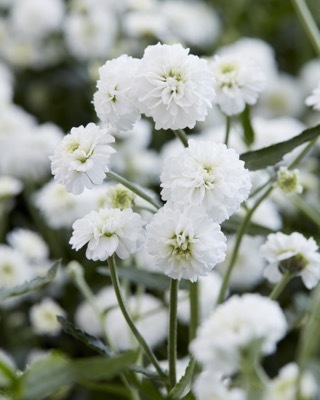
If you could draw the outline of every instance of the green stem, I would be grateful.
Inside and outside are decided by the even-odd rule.
[[[314,146],[318,138],[316,137],[308,143],[308,144],[301,152],[293,161],[290,165],[289,163],[288,169],[292,169],[293,168],[298,164],[299,164],[301,160],[305,157]]]
[[[231,274],[237,258],[241,243],[243,237],[250,223],[251,218],[253,214],[258,207],[269,195],[272,192],[273,188],[271,185],[256,202],[251,209],[249,209],[238,230],[237,234],[236,241],[232,256],[229,263],[227,270],[224,276],[221,288],[218,297],[217,304],[221,304],[225,296]]]
[[[134,193],[145,200],[149,203],[153,205],[156,209],[160,209],[162,206],[160,203],[148,195],[136,185],[130,182],[126,179],[111,171],[107,171],[109,172],[106,172],[106,176],[110,179],[121,184],[126,187]]]
[[[171,387],[174,387],[176,383],[176,370],[177,348],[177,315],[178,297],[178,293],[179,281],[175,279],[171,279],[170,288],[170,293],[169,316],[169,324],[168,347],[169,374],[169,380]]]
[[[110,271],[111,279],[115,292],[118,302],[119,306],[124,317],[132,332],[145,353],[149,360],[153,365],[161,378],[162,378],[168,389],[168,378],[162,369],[157,360],[154,354],[136,327],[130,315],[129,314],[124,301],[121,290],[114,256],[108,258],[108,262]]]
[[[311,13],[305,1],[303,0],[292,0],[292,3],[303,27],[318,56],[320,56],[320,35],[319,30]]]
[[[287,285],[290,280],[291,280],[292,276],[292,274],[288,272],[286,272],[282,277],[281,279],[276,285],[273,289],[269,296],[270,299],[275,300],[277,299]]]
[[[227,147],[228,145],[230,132],[231,124],[231,117],[227,115],[226,116],[226,121],[225,138],[225,142],[224,142]]]
[[[199,322],[199,286],[198,282],[193,282],[195,283],[190,282],[189,289],[190,287],[190,314],[189,335],[189,339],[190,343],[196,336],[196,333]]]
[[[177,130],[173,130],[174,134],[178,137],[184,146],[184,147],[188,147],[188,139],[186,134],[183,129],[179,129]]]
[[[315,209],[307,204],[301,196],[295,195],[291,195],[290,198],[293,204],[303,213],[311,219],[314,223],[320,227],[320,213]]]

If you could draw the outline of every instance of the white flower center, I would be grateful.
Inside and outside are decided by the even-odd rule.
[[[230,88],[238,84],[238,72],[239,68],[237,63],[233,61],[230,61],[220,65],[220,68],[219,73],[220,71],[219,82],[221,87],[225,87],[225,86]]]
[[[203,181],[203,186],[207,189],[211,189],[214,187],[215,179],[212,168],[208,166],[203,166],[203,177],[202,175]]]
[[[172,100],[177,100],[182,97],[183,97],[185,88],[185,80],[183,76],[182,72],[170,69],[168,72],[162,75],[161,79],[163,82],[163,86],[162,97],[164,104],[170,105]]]
[[[177,259],[180,260],[185,260],[190,258],[191,256],[191,245],[189,236],[182,232],[178,233],[180,234],[176,234],[170,239],[169,244],[171,251],[172,256]]]

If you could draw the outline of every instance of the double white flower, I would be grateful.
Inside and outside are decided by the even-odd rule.
[[[70,134],[65,136],[51,158],[52,163],[51,167],[55,180],[59,183],[64,185],[68,191],[77,194],[82,193],[85,187],[90,189],[95,185],[102,184],[108,169],[107,165],[111,155],[115,151],[110,145],[115,139],[108,133],[106,129],[102,129],[93,123],[89,123],[86,127],[82,126],[76,128],[72,128]]]

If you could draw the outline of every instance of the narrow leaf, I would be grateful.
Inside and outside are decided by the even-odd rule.
[[[244,141],[247,146],[250,146],[254,141],[255,134],[251,123],[250,109],[251,108],[247,105],[244,110],[240,117],[244,135]]]
[[[181,400],[196,400],[196,399],[192,392],[190,391],[187,395],[182,398]]]
[[[320,134],[320,125],[304,130],[302,133],[286,141],[275,144],[255,151],[252,151],[241,154],[240,157],[245,163],[246,167],[250,170],[257,170],[265,168],[269,166],[274,165],[278,162],[282,160],[283,156],[299,146],[318,137]]]
[[[132,267],[118,267],[117,265],[117,270],[119,277],[126,279],[131,282],[138,284],[141,284],[150,289],[156,289],[154,290],[164,291],[169,290],[170,284],[170,278],[162,274],[139,269]],[[104,267],[98,268],[98,272],[106,276],[110,276],[109,268]],[[181,280],[180,287],[186,289],[188,288],[187,284]]]
[[[176,399],[180,399],[187,387],[192,381],[193,375],[195,369],[196,363],[194,358],[192,357],[190,360],[188,365],[185,371],[185,373],[169,393],[169,399],[175,400]]]
[[[57,270],[60,263],[57,260],[50,268],[45,276],[40,276],[33,279],[20,285],[15,286],[10,288],[0,288],[0,301],[8,298],[25,294],[40,288],[44,286],[53,280],[56,275]]]
[[[63,331],[83,343],[88,347],[100,354],[106,355],[110,357],[114,356],[113,350],[104,344],[99,338],[95,337],[80,329],[70,321],[61,316],[56,317],[61,325],[62,325]]]
[[[223,231],[224,232],[229,233],[233,233],[237,232],[238,229],[242,222],[242,218],[236,215],[234,215],[228,220],[223,222],[221,226]],[[256,235],[260,235],[265,236],[269,234],[274,232],[274,231],[267,227],[265,227],[261,225],[250,222],[249,226],[246,232],[249,235],[255,236]]]

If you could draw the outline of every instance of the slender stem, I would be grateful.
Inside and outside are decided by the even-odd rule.
[[[293,161],[290,165],[289,163],[288,169],[291,169],[295,167],[309,152],[314,146],[318,138],[317,137],[315,138],[309,142],[309,143],[301,152]]]
[[[314,223],[320,227],[320,214],[314,207],[310,207],[304,200],[301,196],[295,195],[291,195],[290,198],[293,204],[302,212],[311,219]]]
[[[126,179],[115,173],[111,171],[107,171],[109,172],[106,172],[106,176],[110,179],[121,184],[126,187],[134,193],[145,200],[149,203],[153,205],[156,209],[160,209],[162,206],[160,203],[148,195],[136,185],[130,182]]]
[[[225,142],[224,142],[226,146],[228,146],[230,130],[231,126],[231,117],[227,115],[226,116],[226,121],[225,138]]]
[[[271,183],[275,180],[274,179],[273,177],[270,177],[268,180],[257,188],[251,193],[250,194],[249,198],[253,198],[254,197],[264,189]]]
[[[176,370],[177,348],[177,315],[178,297],[178,293],[179,281],[175,279],[171,279],[170,288],[170,297],[169,320],[169,325],[168,346],[168,350],[169,372],[169,380],[172,388],[176,383]]]
[[[304,29],[318,56],[320,56],[320,35],[319,30],[311,13],[305,1],[303,0],[292,0],[293,5]]]
[[[190,314],[189,335],[189,341],[193,340],[196,336],[196,333],[199,322],[199,286],[198,282],[193,282],[195,283],[190,282]]]
[[[118,277],[114,255],[113,257],[109,257],[108,261],[110,272],[111,279],[115,292],[118,302],[120,308],[123,315],[132,332],[148,358],[155,368],[159,375],[164,381],[168,389],[168,378],[162,369],[157,360],[154,354],[136,327],[126,307],[122,294]]]
[[[269,296],[270,299],[275,300],[277,299],[287,285],[290,280],[291,280],[292,276],[293,275],[289,272],[286,272],[282,277],[281,279],[276,285],[273,289]]]
[[[186,134],[183,129],[179,129],[177,130],[173,130],[174,133],[180,140],[185,147],[188,147],[188,139],[186,135]]]
[[[229,263],[226,273],[224,276],[222,284],[218,298],[217,303],[218,304],[222,303],[223,299],[224,299],[230,277],[237,258],[241,243],[243,237],[250,223],[250,220],[253,214],[258,207],[269,195],[272,192],[273,188],[271,185],[256,202],[251,209],[249,209],[238,230],[237,235],[236,241],[232,256]]]

